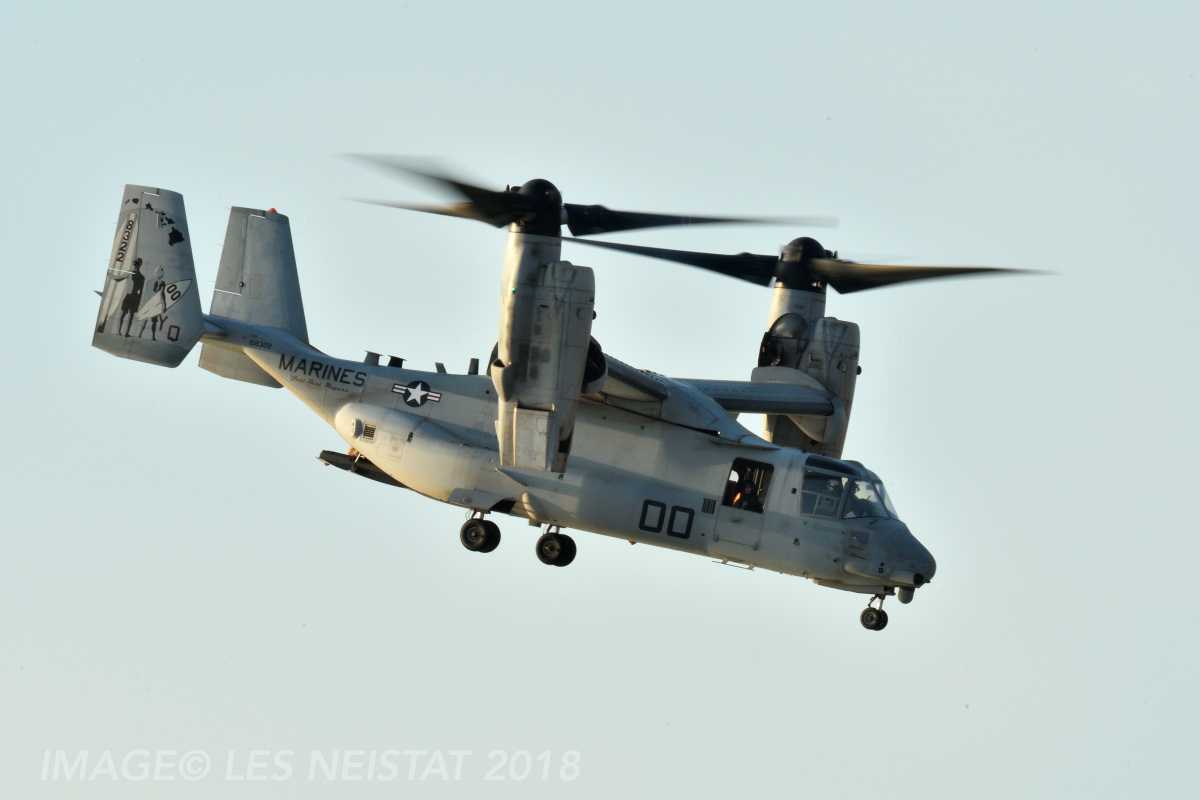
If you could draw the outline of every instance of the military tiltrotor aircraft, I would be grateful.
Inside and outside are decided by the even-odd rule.
[[[492,552],[502,537],[493,517],[507,514],[544,529],[534,550],[544,564],[566,567],[577,554],[568,527],[705,556],[724,563],[811,578],[816,584],[871,596],[861,624],[876,631],[888,624],[882,601],[893,594],[904,604],[935,575],[935,559],[900,520],[878,475],[857,462],[841,459],[858,371],[859,327],[824,315],[826,288],[849,292],[898,282],[980,271],[986,268],[917,268],[858,264],[839,259],[810,238],[797,239],[777,256],[703,254],[591,241],[593,245],[682,262],[774,288],[767,330],[749,381],[673,379],[628,365],[605,353],[591,335],[595,298],[594,271],[561,259],[564,223],[575,237],[665,225],[767,221],[646,214],[564,203],[556,187],[542,179],[496,192],[426,171],[417,173],[462,197],[455,206],[409,207],[508,227],[499,310],[499,336],[483,375],[475,358],[465,374],[412,370],[399,358],[369,352],[363,362],[329,357],[309,343],[288,218],[272,209],[232,208],[209,313],[202,313],[182,195],[172,191],[126,185],[92,345],[114,355],[167,367],[178,366],[197,342],[203,343],[198,366],[224,377],[288,390],[337,430],[350,452],[321,452],[325,464],[469,510],[459,539],[470,552]],[[765,414],[765,436],[757,436],[736,422],[737,413]],[[830,224],[829,218],[807,218],[800,224]]]

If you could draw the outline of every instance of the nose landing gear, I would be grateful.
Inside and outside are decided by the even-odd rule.
[[[538,540],[536,546],[536,552],[539,559],[544,564],[562,567],[569,565],[576,556],[576,546],[574,540],[568,535],[562,533],[558,527],[548,527],[546,532]]]
[[[888,614],[882,609],[884,599],[883,595],[876,595],[860,615],[860,621],[864,628],[876,631],[883,630],[886,626],[888,622]],[[872,605],[878,599],[879,606],[877,608]]]
[[[481,517],[472,517],[460,528],[460,540],[465,548],[473,552],[491,553],[500,544],[501,534],[498,525]]]

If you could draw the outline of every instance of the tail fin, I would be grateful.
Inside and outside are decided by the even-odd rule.
[[[274,211],[234,207],[231,211],[210,311],[212,315],[284,330],[304,342],[308,341],[306,324],[288,218]],[[280,385],[245,355],[211,344],[204,344],[199,366],[221,376],[275,388]]]
[[[183,200],[179,193],[150,187],[126,185],[92,344],[110,354],[167,367],[177,367],[202,335],[204,327]]]

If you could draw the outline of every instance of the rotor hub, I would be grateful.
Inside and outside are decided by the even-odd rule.
[[[563,203],[561,194],[553,183],[544,179],[534,179],[510,190],[520,195],[535,200],[537,204],[536,210],[514,224],[520,232],[548,236],[561,236],[562,213]]]
[[[780,258],[780,272],[777,278],[777,285],[790,289],[796,289],[824,294],[826,290],[825,283],[811,272],[811,263],[813,259],[823,259],[832,257],[832,253],[828,251],[815,239],[808,237],[799,237],[786,245]]]

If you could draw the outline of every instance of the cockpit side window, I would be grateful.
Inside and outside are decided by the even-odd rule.
[[[880,482],[875,484],[879,491],[880,497],[890,516],[894,519],[900,520],[897,512],[883,483]]]
[[[849,478],[816,472],[810,470],[805,472],[802,485],[800,509],[802,514],[832,518],[836,518],[843,494]]]
[[[773,472],[773,465],[739,458],[733,462],[722,501],[723,505],[762,514],[765,499]]]
[[[846,501],[842,517],[846,519],[877,517],[887,518],[889,515],[886,507],[875,484],[865,480],[854,480]]]

